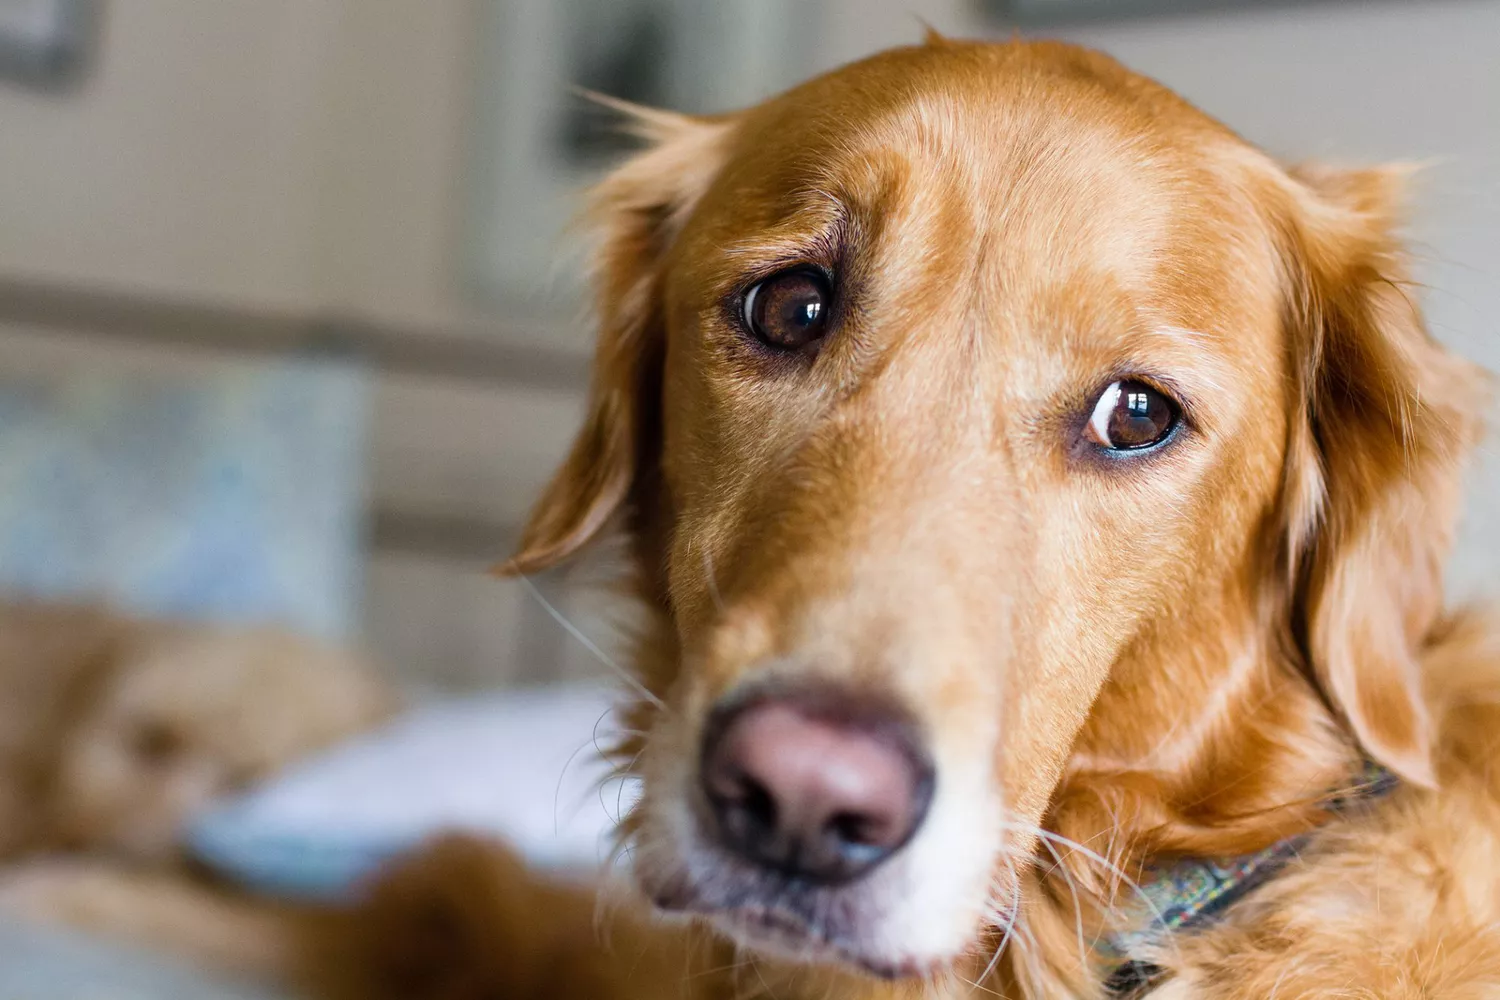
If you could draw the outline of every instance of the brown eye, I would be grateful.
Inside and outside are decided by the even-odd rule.
[[[1124,380],[1111,383],[1097,400],[1085,431],[1086,436],[1097,445],[1113,451],[1130,451],[1148,448],[1165,440],[1179,422],[1180,414],[1177,405],[1161,392],[1141,382]]]
[[[761,341],[774,347],[791,350],[801,348],[820,339],[825,333],[832,294],[827,280],[817,271],[799,269],[774,275],[752,286],[744,296],[742,308],[744,325]]]

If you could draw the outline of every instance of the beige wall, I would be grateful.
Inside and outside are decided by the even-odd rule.
[[[463,325],[486,318],[470,309],[459,276],[466,272],[462,262],[474,66],[480,50],[477,39],[481,0],[318,0],[335,11],[334,60],[324,81],[315,200],[320,210],[313,244],[319,287],[339,307],[372,313],[386,321],[425,327]]]
[[[220,302],[261,311],[340,310],[429,328],[475,322],[456,285],[458,237],[476,0],[129,0],[106,5],[105,33],[94,72],[77,90],[56,96],[0,87],[0,275]]]
[[[307,214],[311,168],[305,148],[317,71],[305,50],[308,24],[302,0],[267,0],[261,4],[207,3],[185,0],[144,0],[123,11],[112,4],[98,69],[79,91],[59,96],[0,88],[0,135],[5,147],[0,182],[0,266],[7,274],[196,294],[286,306],[306,300],[307,246],[297,235]]]

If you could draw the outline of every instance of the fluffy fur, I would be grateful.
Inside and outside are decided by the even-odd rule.
[[[297,758],[375,724],[395,708],[395,697],[361,662],[343,652],[272,630],[229,630],[138,622],[92,608],[0,604],[0,880],[0,905],[23,914],[166,947],[240,970],[280,969],[288,962],[285,911],[250,901],[187,870],[177,835],[183,822],[219,795],[249,784]]]
[[[628,921],[630,946],[597,952],[577,903],[515,907],[538,891],[493,849],[447,845],[401,871],[363,917],[386,929],[354,964],[374,966],[435,918],[459,943],[378,996],[739,997],[1100,996],[1108,962],[1094,945],[1115,924],[1140,918],[1130,885],[1152,861],[1176,854],[1235,855],[1315,830],[1301,861],[1217,922],[1162,943],[1158,997],[1493,997],[1500,989],[1500,804],[1492,768],[1500,726],[1500,647],[1481,614],[1444,615],[1440,569],[1450,543],[1464,459],[1479,434],[1485,380],[1428,336],[1398,234],[1402,169],[1284,168],[1174,95],[1096,53],[1051,43],[966,44],[936,38],[838,70],[745,112],[711,120],[643,114],[653,145],[598,189],[600,335],[591,408],[573,451],[541,500],[509,573],[533,573],[567,559],[615,523],[633,540],[639,593],[652,618],[635,658],[641,693],[623,759],[645,782],[624,836],[643,895],[698,927]],[[694,771],[703,722],[718,699],[753,685],[806,681],[880,692],[907,707],[926,732],[939,777],[931,816],[911,844],[856,885],[831,889],[772,887],[705,836]],[[735,323],[736,295],[757,279],[796,264],[836,274],[835,326],[817,353],[776,356]],[[1114,378],[1155,377],[1182,400],[1187,430],[1151,456],[1109,461],[1075,445],[1091,399]],[[1324,805],[1370,757],[1402,777],[1394,796],[1338,816]]]

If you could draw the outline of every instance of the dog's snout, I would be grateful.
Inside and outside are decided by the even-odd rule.
[[[849,712],[824,698],[775,697],[751,702],[720,715],[704,742],[701,769],[703,787],[723,844],[755,865],[827,885],[855,879],[896,851],[910,839],[925,818],[932,791],[932,769],[908,726],[892,713],[878,711]]]

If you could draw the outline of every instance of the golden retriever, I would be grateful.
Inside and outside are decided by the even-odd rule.
[[[283,963],[280,909],[262,907],[189,872],[184,862],[180,835],[183,824],[215,799],[312,752],[373,725],[392,712],[397,700],[387,686],[352,655],[273,629],[233,629],[140,622],[94,608],[0,603],[0,906],[32,918],[56,921],[194,955],[232,968],[257,970]]]
[[[659,917],[615,916],[625,940],[598,944],[575,898],[527,882],[503,855],[475,842],[444,842],[400,869],[372,894],[348,994],[437,997],[1195,997],[1494,997],[1500,980],[1500,633],[1479,615],[1445,613],[1441,585],[1466,456],[1480,432],[1486,380],[1426,332],[1398,232],[1403,169],[1286,168],[1156,83],[1084,49],[1046,42],[966,43],[934,37],[835,71],[744,112],[708,119],[637,110],[651,145],[597,190],[599,344],[589,413],[571,453],[542,498],[507,573],[530,574],[565,561],[616,524],[628,534],[648,625],[633,659],[640,688],[621,761],[644,781],[623,836],[632,875]],[[1143,888],[1179,864],[1267,859],[1259,874],[1189,921],[1160,920]]]

